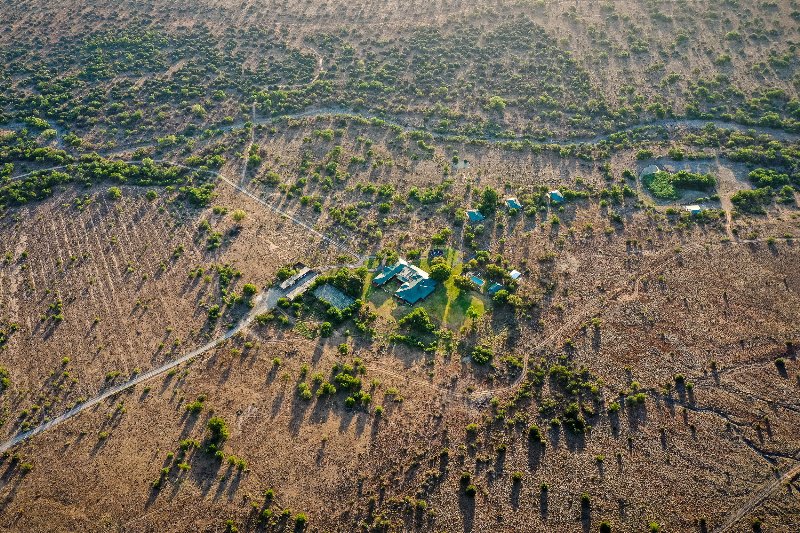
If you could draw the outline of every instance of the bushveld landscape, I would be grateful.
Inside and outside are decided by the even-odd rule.
[[[0,4],[0,455],[0,528],[5,531],[647,531],[799,531],[800,527],[800,58],[800,2],[790,1],[688,0],[411,2],[223,0],[5,1]],[[404,295],[420,276],[431,289],[412,303]]]

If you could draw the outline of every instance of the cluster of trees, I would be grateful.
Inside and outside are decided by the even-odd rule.
[[[709,174],[704,174],[696,173],[685,170],[681,170],[675,173],[671,173],[666,171],[660,171],[644,177],[643,182],[648,189],[656,198],[669,199],[678,199],[680,196],[679,189],[687,190],[688,189],[705,191],[713,189],[716,185],[716,179]]]
[[[49,197],[56,187],[72,183],[88,186],[106,182],[142,186],[179,187],[180,191],[189,202],[202,206],[207,205],[214,196],[214,184],[198,173],[175,166],[156,163],[150,159],[145,159],[136,164],[105,159],[95,155],[86,155],[76,159],[60,151],[49,148],[36,147],[24,133],[3,137],[0,141],[0,160],[5,178],[0,184],[0,206],[18,205]],[[10,179],[14,161],[62,163],[65,168],[35,171],[21,179]],[[110,195],[120,189],[112,188]]]

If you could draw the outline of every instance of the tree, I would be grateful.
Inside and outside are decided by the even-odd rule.
[[[467,308],[467,309],[465,313],[467,317],[471,319],[474,325],[475,320],[480,317],[480,312],[478,308],[473,304]]]
[[[122,194],[121,190],[117,187],[110,187],[108,190],[108,197],[113,200],[117,200],[121,198]]]
[[[498,96],[493,96],[488,99],[487,106],[488,109],[500,112],[504,111],[508,103],[502,98]]]
[[[229,428],[223,419],[215,416],[208,420],[207,427],[211,434],[211,441],[215,443],[220,444],[226,440],[227,440],[230,435]]]
[[[442,282],[446,281],[450,278],[452,273],[452,269],[448,265],[444,263],[438,263],[433,265],[430,272],[430,277],[435,280]]]
[[[494,213],[496,209],[499,199],[499,193],[494,189],[487,186],[481,193],[481,201],[479,205],[479,210],[482,214],[487,215]]]
[[[479,365],[484,365],[490,362],[493,356],[493,352],[491,348],[482,345],[480,346],[476,346],[471,353],[471,357],[474,362]]]
[[[504,289],[499,289],[495,294],[492,299],[498,303],[507,303],[510,295],[508,290]]]

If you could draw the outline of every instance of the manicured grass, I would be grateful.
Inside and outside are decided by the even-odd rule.
[[[468,319],[466,315],[467,310],[472,304],[482,316],[486,311],[489,305],[489,300],[485,295],[472,291],[462,293],[456,287],[453,278],[462,274],[463,268],[460,255],[457,251],[447,248],[445,256],[452,269],[453,276],[444,283],[439,283],[433,293],[420,304],[436,322],[451,329],[460,329]],[[371,281],[374,276],[371,272],[366,281],[363,296],[365,301],[371,302],[375,308],[375,312],[380,316],[396,320],[410,312],[414,307],[400,305],[391,293],[396,287],[391,281],[387,286],[388,292],[380,288],[371,286]],[[430,271],[430,262],[427,255],[420,260],[419,265],[423,270]]]

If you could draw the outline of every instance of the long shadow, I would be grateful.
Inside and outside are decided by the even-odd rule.
[[[540,466],[545,453],[545,445],[535,442],[529,440],[528,449],[528,466],[529,470],[534,471]]]
[[[581,501],[581,520],[582,530],[584,533],[588,533],[590,531],[591,519],[591,507],[590,502],[586,501]]]
[[[515,510],[519,508],[520,497],[522,485],[521,481],[517,481],[515,480],[512,485],[510,501],[513,509]]]
[[[475,498],[467,495],[461,490],[459,497],[459,507],[462,517],[462,529],[464,533],[469,533],[473,531],[475,514]]]
[[[549,513],[549,490],[545,489],[540,489],[539,505],[540,513],[541,518],[545,521],[547,520]]]

